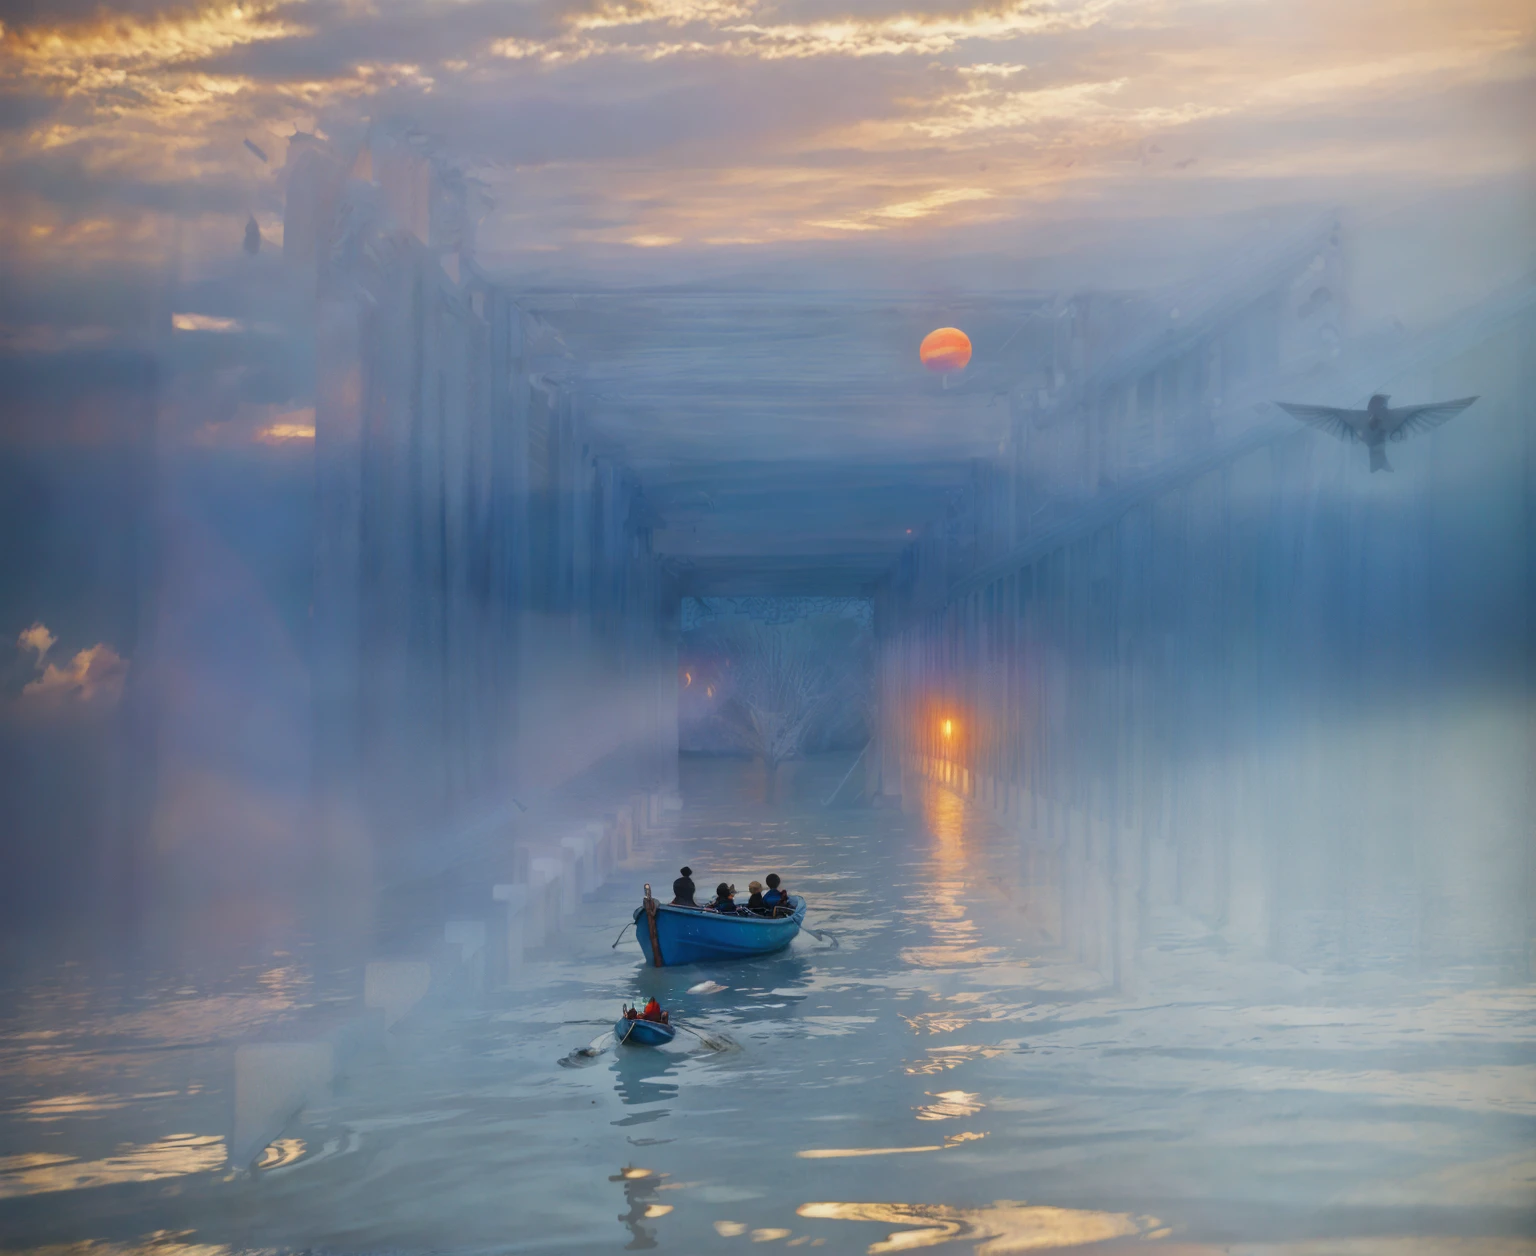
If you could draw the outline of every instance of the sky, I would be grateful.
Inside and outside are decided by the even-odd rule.
[[[561,293],[704,278],[727,287],[969,293],[1171,284],[1220,267],[1232,248],[1342,209],[1359,227],[1351,247],[1360,319],[1422,325],[1536,270],[1536,170],[1528,120],[1536,114],[1536,9],[1525,0],[1012,0],[906,6],[886,0],[284,0],[173,4],[144,0],[0,0],[0,514],[14,543],[0,547],[0,626],[14,643],[3,685],[10,697],[109,699],[135,661],[135,520],[169,500],[155,470],[124,460],[155,422],[200,458],[170,533],[222,571],[237,570],[252,603],[277,605],[271,636],[285,641],[303,628],[314,368],[291,278],[279,263],[287,136],[317,133],[345,151],[374,123],[409,123],[485,189],[491,207],[477,233],[482,262],[513,284]],[[257,258],[241,249],[250,216],[263,236]],[[866,347],[849,352],[851,380],[873,362]]]
[[[1495,185],[1529,203],[1536,10],[1522,0],[1043,0],[994,4],[725,0],[509,3],[504,0],[354,0],[194,5],[8,2],[0,48],[0,241],[9,271],[111,275],[165,249],[167,219],[176,219],[179,259],[232,255],[253,212],[267,241],[281,239],[281,166],[294,130],[354,137],[369,119],[406,118],[440,139],[496,202],[481,231],[482,252],[513,265],[663,274],[683,258],[723,252],[735,267],[765,265],[795,248],[923,260],[994,251],[1038,255],[1080,248],[1139,225],[1258,213],[1280,205],[1358,205],[1380,214],[1401,201]]]

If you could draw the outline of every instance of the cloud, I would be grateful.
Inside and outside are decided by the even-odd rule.
[[[21,650],[35,652],[39,664],[55,644],[57,639],[42,622],[36,622],[21,633],[18,639],[18,645]]]
[[[1047,199],[1104,220],[1251,208],[1274,198],[1280,185],[1326,202],[1362,197],[1365,186],[1435,187],[1531,167],[1531,149],[1508,106],[1531,97],[1536,12],[1515,0],[1477,0],[1405,11],[1388,0],[1251,0],[1239,7],[1194,0],[923,0],[546,0],[538,4],[250,0],[152,12],[135,3],[113,14],[44,9],[0,35],[0,54],[14,93],[0,109],[0,216],[9,250],[51,266],[76,254],[104,262],[147,236],[149,219],[177,219],[185,259],[201,248],[232,248],[248,214],[279,209],[282,137],[297,129],[355,134],[366,117],[416,117],[492,187],[498,207],[481,229],[483,247],[586,261],[606,247],[662,257],[710,241],[756,241],[762,249],[837,236],[856,249],[921,223],[939,249],[969,248],[957,227],[1011,215],[1024,225]],[[1167,169],[1180,171],[1177,187],[1147,188]],[[247,136],[273,156],[270,168],[250,157]],[[1157,139],[1166,158],[1137,162]]]
[[[195,446],[207,449],[248,449],[254,445],[297,450],[314,443],[315,436],[315,412],[313,406],[295,408],[292,402],[280,404],[238,404],[229,419],[202,423],[190,432],[190,441]]]
[[[311,422],[279,422],[268,425],[257,432],[255,439],[262,444],[279,445],[295,443],[312,443],[315,438],[315,429],[313,425],[313,412],[310,411]]]
[[[949,206],[965,202],[990,199],[994,194],[986,189],[972,187],[937,189],[917,198],[871,209],[854,218],[814,221],[811,225],[842,231],[872,231],[894,222],[910,221],[930,216]]]
[[[172,314],[172,325],[175,330],[189,332],[212,332],[219,333],[238,332],[244,330],[244,324],[238,319],[215,316],[197,313],[179,313]]]
[[[58,639],[40,620],[21,633],[18,639],[18,649],[36,654],[33,665],[36,675],[22,687],[21,702],[28,704],[88,704],[96,706],[111,706],[120,698],[129,664],[110,646],[102,642],[77,652],[67,664],[60,666],[45,660]]]

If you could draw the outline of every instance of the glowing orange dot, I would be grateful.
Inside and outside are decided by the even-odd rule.
[[[935,372],[946,373],[962,370],[970,361],[972,354],[972,345],[967,335],[957,328],[945,327],[929,332],[920,345],[920,358],[924,366]]]
[[[943,720],[943,733],[946,738],[953,736],[953,721],[949,719]]]

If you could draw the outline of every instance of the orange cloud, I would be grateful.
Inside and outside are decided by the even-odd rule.
[[[76,653],[65,666],[44,661],[58,639],[40,620],[21,633],[18,639],[18,648],[36,653],[35,665],[41,672],[23,687],[21,697],[24,702],[64,703],[71,702],[112,705],[120,698],[129,665],[110,645],[99,643]]]

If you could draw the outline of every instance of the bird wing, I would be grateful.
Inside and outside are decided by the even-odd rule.
[[[1384,425],[1389,439],[1401,442],[1411,435],[1426,432],[1446,422],[1467,408],[1479,398],[1475,396],[1457,400],[1389,409],[1387,421]]]
[[[1361,440],[1360,429],[1366,421],[1368,412],[1305,404],[1277,402],[1278,406],[1297,419],[1347,442],[1357,442]]]

